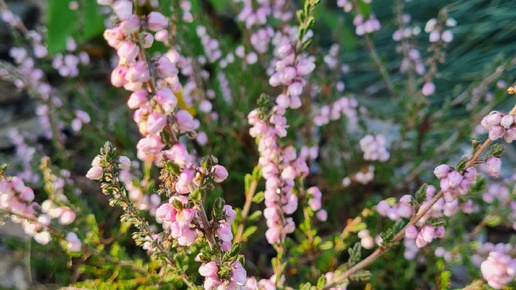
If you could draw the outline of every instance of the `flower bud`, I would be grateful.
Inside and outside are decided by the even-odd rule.
[[[117,50],[117,56],[118,54],[120,64],[131,63],[135,62],[136,58],[138,55],[139,51],[139,47],[135,43],[128,41],[124,41],[119,47]]]
[[[218,183],[222,182],[223,181],[228,177],[228,173],[227,169],[223,166],[219,165],[216,165],[212,167],[213,180]]]
[[[158,12],[154,11],[148,15],[147,20],[147,26],[149,30],[156,32],[164,29],[168,27],[168,21],[164,15]]]
[[[494,141],[500,138],[505,135],[505,130],[503,127],[499,126],[492,126],[489,131],[489,140],[490,138],[493,142]]]
[[[166,57],[160,57],[158,61],[157,69],[158,75],[162,78],[166,78],[172,76],[177,75],[178,71],[175,65]]]
[[[142,89],[136,91],[131,94],[128,101],[127,102],[128,107],[132,109],[136,109],[141,107],[142,106],[148,101],[147,97],[148,93],[146,89]]]
[[[130,159],[126,156],[120,156],[119,159],[119,165],[120,169],[125,170],[129,169],[131,167],[131,163]]]
[[[87,172],[86,176],[88,179],[95,180],[99,180],[101,179],[103,175],[103,171],[102,167],[96,166],[94,166]]]
[[[501,119],[500,124],[500,125],[506,129],[509,129],[510,127],[514,122],[514,116],[510,115],[506,115]]]
[[[117,0],[113,5],[113,10],[118,17],[121,21],[127,20],[132,14],[132,2],[127,0]]]
[[[218,268],[215,262],[214,263],[213,261],[206,264],[201,265],[198,270],[200,275],[206,277],[217,277]]]
[[[494,178],[499,178],[500,176],[501,163],[501,159],[500,158],[492,157],[486,161],[486,168],[488,172],[489,175]]]
[[[434,173],[438,179],[441,179],[447,176],[450,170],[450,168],[448,165],[442,164],[435,168]]]
[[[130,17],[126,20],[122,21],[122,22],[120,25],[120,27],[125,34],[130,34],[138,31],[140,27],[140,18],[136,15],[130,15]]]

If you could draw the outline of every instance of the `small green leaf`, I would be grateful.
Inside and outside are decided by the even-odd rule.
[[[256,232],[258,228],[256,227],[258,226],[251,226],[247,228],[246,229],[242,235],[243,238],[246,239]]]
[[[317,289],[322,289],[324,286],[326,282],[326,279],[324,275],[321,275],[319,279],[318,280],[317,285]]]
[[[334,246],[332,241],[326,241],[324,242],[319,245],[319,249],[323,251],[328,250],[333,248]]]
[[[426,199],[426,193],[428,186],[429,185],[425,183],[419,188],[415,195],[416,199],[417,202],[420,203],[424,202]]]
[[[467,157],[463,157],[458,163],[456,167],[456,170],[459,172],[463,171],[465,168],[466,164],[469,160],[469,158]]]
[[[261,191],[257,193],[253,196],[252,201],[252,202],[257,203],[261,203],[264,199],[264,193],[265,192]]]
[[[215,201],[213,208],[213,217],[218,217],[222,216],[223,212],[223,210],[225,203],[224,199],[222,197],[218,197]]]
[[[260,210],[258,210],[254,212],[248,217],[248,220],[251,222],[253,222],[257,220],[261,217],[262,213]]]
[[[312,43],[312,39],[307,39],[309,40],[305,41],[301,47],[301,50],[306,50]]]
[[[497,216],[489,216],[487,217],[486,218],[486,222],[488,226],[493,227],[498,225],[502,222],[502,218]]]
[[[504,146],[500,144],[493,144],[491,148],[492,155],[493,157],[500,158],[501,155],[504,151]]]
[[[246,193],[249,192],[252,180],[252,176],[250,174],[246,174],[244,178],[245,191]]]

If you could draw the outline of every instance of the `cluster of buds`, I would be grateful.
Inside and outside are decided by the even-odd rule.
[[[192,222],[198,213],[196,209],[188,208],[188,198],[181,195],[171,197],[168,203],[165,203],[158,208],[156,212],[157,221],[163,224],[164,228],[170,229],[171,236],[178,241],[178,244],[182,246],[190,246],[198,236],[197,232],[192,228],[190,226]]]
[[[269,45],[270,41],[274,35],[274,31],[272,27],[268,26],[256,30],[252,35],[251,34],[250,41],[253,47],[259,54],[263,54],[267,52]]]
[[[178,72],[176,65],[178,59],[173,52],[146,62],[144,49],[151,47],[155,37],[157,38],[162,31],[166,32],[168,27],[168,20],[163,14],[153,11],[143,18],[133,13],[132,2],[125,0],[119,0],[112,4],[115,13],[120,21],[119,25],[105,31],[104,36],[109,45],[116,49],[119,59],[118,65],[113,71],[111,78],[112,84],[116,87],[122,87],[133,92],[127,103],[129,108],[136,109],[133,120],[137,123],[143,137],[137,145],[139,159],[145,159],[146,154],[158,155],[164,146],[159,133],[166,129],[170,135],[176,136],[194,130],[196,126],[194,119],[188,111],[177,109],[178,100],[174,94],[182,89],[177,76]],[[150,32],[155,32],[155,36]]]
[[[294,49],[288,40],[284,39],[275,49],[275,55],[278,59],[275,63],[275,73],[270,77],[269,81],[270,85],[274,87],[282,85],[288,87],[285,93],[279,95],[276,99],[277,106],[282,109],[290,108],[295,109],[299,108],[302,105],[300,97],[306,84],[306,80],[302,77],[309,75],[315,68],[314,60],[312,58],[301,55],[296,56]]]
[[[352,98],[342,97],[336,101],[331,105],[325,105],[315,112],[315,116],[313,118],[315,126],[322,126],[328,124],[332,120],[337,120],[344,116],[346,117],[350,124],[357,124],[357,109],[358,103],[356,99]]]
[[[219,43],[217,39],[212,38],[207,32],[207,30],[205,26],[197,26],[197,27],[196,31],[198,36],[200,37],[201,43],[209,62],[212,63],[216,62],[218,60],[222,57],[222,53],[219,47]]]
[[[22,47],[12,47],[9,51],[9,55],[13,58],[17,71],[10,71],[5,76],[0,73],[0,78],[5,78],[19,88],[27,89],[29,93],[37,98],[40,102],[36,108],[36,113],[39,119],[40,124],[44,131],[45,137],[50,138],[54,137],[60,141],[64,141],[65,135],[60,132],[64,127],[64,123],[55,116],[51,116],[53,113],[53,108],[59,108],[63,106],[62,100],[55,95],[55,89],[46,80],[44,71],[38,65],[38,63],[50,59],[53,66],[62,77],[76,77],[79,73],[79,65],[87,65],[90,61],[87,52],[78,52],[76,42],[71,38],[67,38],[67,53],[64,57],[62,54],[56,54],[51,60],[50,58],[42,34],[34,30],[28,30],[23,24],[20,18],[8,10],[2,10],[0,14],[1,19],[22,34],[27,45]],[[89,117],[87,113],[82,111],[76,111],[76,115],[72,122],[72,128],[74,132],[78,132],[81,128],[83,123],[89,123]]]
[[[323,222],[327,220],[328,212],[327,214],[326,210],[322,209],[322,194],[318,187],[310,187],[307,191],[309,198],[308,204],[313,211],[316,212],[316,216],[319,220]]]
[[[456,214],[460,208],[463,213],[472,213],[474,210],[472,200],[459,204],[459,199],[454,199],[448,203],[444,198],[440,198],[432,206],[415,224],[408,226],[405,232],[405,257],[408,259],[413,259],[421,248],[432,242],[434,239],[443,237],[445,233],[445,228],[437,222],[441,218],[446,217],[450,217]],[[417,207],[420,211],[424,208],[426,208],[436,194],[436,188],[430,185],[424,190],[425,200],[418,205],[411,195],[404,195],[397,204],[392,200],[383,200],[376,206],[376,210],[381,216],[385,216],[394,221],[411,218],[416,212]]]
[[[64,206],[57,206],[50,200],[46,200],[40,205],[34,201],[35,195],[31,187],[27,187],[19,177],[12,177],[0,181],[0,212],[5,211],[13,222],[20,224],[26,234],[33,237],[36,242],[43,245],[48,244],[52,239],[49,227],[53,219],[57,219],[59,224],[63,226],[69,225],[75,220],[76,216],[75,212],[68,207]],[[75,233],[69,231],[65,238],[67,250],[75,252],[81,250],[81,242]]]
[[[437,42],[441,40],[444,42],[449,43],[453,40],[453,32],[446,27],[452,27],[456,26],[457,22],[452,18],[447,19],[443,22],[433,18],[426,23],[424,30],[427,33],[429,33],[429,41],[433,43],[433,42]]]
[[[375,16],[375,15],[371,13],[367,19],[364,19],[364,16],[360,14],[357,14],[353,20],[353,24],[355,25],[355,33],[360,36],[363,35],[372,33],[381,29],[381,26],[379,21]]]
[[[395,204],[390,200],[384,200],[380,201],[376,207],[376,211],[382,216],[387,217],[393,221],[397,221],[403,218],[409,218],[413,215],[414,211],[412,205],[412,196],[408,195],[404,195],[399,202]]]
[[[443,192],[445,201],[449,203],[454,201],[459,195],[462,196],[467,195],[469,187],[475,183],[477,176],[477,170],[473,167],[466,168],[463,173],[457,171],[451,168],[447,165],[443,165],[436,166],[434,173],[440,181],[440,187]]]
[[[215,157],[207,157],[198,165],[196,159],[188,153],[186,146],[178,141],[180,136],[186,134],[196,136],[194,131],[199,124],[188,111],[177,108],[178,96],[183,90],[183,100],[188,106],[195,97],[184,90],[178,78],[178,68],[189,78],[194,76],[192,61],[181,57],[176,50],[171,50],[162,56],[147,61],[144,50],[150,48],[154,39],[161,41],[168,45],[168,19],[159,12],[152,12],[145,16],[139,16],[133,13],[134,9],[132,1],[118,0],[110,5],[120,21],[119,25],[107,30],[104,35],[109,45],[116,49],[120,61],[112,74],[112,84],[116,87],[122,87],[133,92],[127,103],[129,108],[135,109],[134,118],[143,137],[137,144],[138,157],[143,160],[155,160],[162,169],[160,178],[162,182],[158,193],[168,197],[168,201],[156,208],[156,219],[165,229],[164,238],[173,240],[175,245],[190,246],[202,236],[209,246],[210,251],[201,255],[200,260],[205,264],[213,262],[218,269],[217,274],[204,275],[206,289],[210,289],[232,285],[230,277],[236,277],[233,282],[240,286],[245,282],[245,272],[241,264],[234,264],[238,251],[232,251],[232,236],[230,224],[237,215],[230,206],[218,206],[209,222],[202,204],[202,195],[213,187],[208,180],[218,183],[227,178],[228,172],[223,166],[217,165]],[[208,61],[213,62],[220,58],[217,41],[208,36],[204,27],[198,26],[198,33],[211,56]],[[106,164],[94,161],[88,176],[109,182],[106,178],[106,168],[113,168],[113,164]],[[160,236],[146,234],[143,246],[150,251],[154,251],[152,244],[162,241]],[[199,105],[202,112],[211,113],[211,103],[208,101]],[[233,254],[221,256],[212,253],[229,252]],[[207,70],[201,77],[209,78]],[[212,90],[208,97],[213,98],[215,94]],[[107,159],[109,154],[104,154]]]
[[[249,0],[236,0],[233,2],[239,2],[243,3],[243,6],[236,18],[237,21],[245,23],[246,28],[249,29],[256,25],[263,25],[267,23],[267,18],[272,12],[269,1],[259,1],[257,6],[253,1]]]
[[[488,282],[488,285],[496,289],[501,289],[505,285],[515,280],[516,272],[516,260],[510,256],[500,252],[494,251],[490,252],[488,258],[481,265],[481,270],[483,278]]]
[[[497,111],[493,111],[483,118],[481,122],[481,126],[489,131],[489,139],[493,141],[497,140],[503,137],[506,142],[510,143],[516,139],[516,118],[514,115],[506,114],[501,113]]]
[[[364,160],[381,161],[386,161],[389,159],[390,155],[386,147],[386,141],[383,135],[379,135],[375,136],[371,135],[367,135],[359,141],[361,149],[364,153]]]
[[[78,64],[86,65],[90,62],[89,55],[85,52],[79,52],[77,55],[73,53],[77,50],[77,44],[73,38],[69,37],[66,41],[66,47],[67,53],[64,55],[58,52],[54,57],[52,63],[53,68],[55,68],[61,76],[66,77],[74,77],[78,76],[79,72]]]
[[[482,244],[476,249],[476,253],[471,256],[471,261],[475,266],[480,267],[481,272],[483,277],[487,282],[489,286],[495,289],[502,289],[504,285],[514,281],[516,274],[516,259],[514,259],[512,254],[514,251],[514,245],[502,243],[495,244],[488,242]]]
[[[228,265],[221,266],[212,261],[208,263],[202,265],[199,269],[199,274],[205,278],[204,288],[205,290],[220,289],[240,289],[247,281],[246,276],[246,272],[240,262],[234,262]],[[227,275],[228,272],[231,275]]]
[[[302,105],[300,97],[306,84],[305,77],[309,75],[315,68],[314,60],[303,53],[295,50],[300,48],[292,46],[298,39],[298,32],[295,27],[284,32],[277,31],[273,41],[275,58],[271,62],[272,71],[269,82],[272,87],[284,86],[283,92],[276,97],[276,101],[272,109],[266,108],[266,102],[262,102],[263,107],[251,111],[248,116],[249,122],[252,126],[249,132],[251,136],[259,140],[258,149],[260,153],[259,163],[262,167],[262,174],[266,182],[264,215],[267,220],[268,229],[266,233],[266,238],[271,245],[283,242],[287,234],[292,233],[295,229],[295,224],[292,218],[284,216],[295,212],[298,205],[298,199],[293,190],[295,184],[294,180],[299,177],[303,178],[307,176],[309,171],[305,158],[297,155],[295,148],[291,146],[282,149],[278,139],[287,135],[287,122],[285,116],[287,108],[297,109]],[[311,36],[307,33],[302,37],[304,41]],[[265,97],[260,100],[265,101]]]

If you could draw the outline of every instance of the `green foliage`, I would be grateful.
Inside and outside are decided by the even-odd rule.
[[[81,41],[85,42],[101,34],[105,28],[104,25],[104,15],[100,13],[100,9],[95,0],[91,0],[79,1],[80,5],[86,6],[78,10],[71,10],[69,7],[71,0],[50,0],[48,10],[48,48],[50,53],[54,54],[65,50],[67,38],[72,37]]]

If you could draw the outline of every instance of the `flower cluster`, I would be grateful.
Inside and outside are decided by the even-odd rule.
[[[86,65],[90,63],[89,56],[85,51],[77,52],[77,46],[74,40],[70,37],[67,41],[67,47],[68,53],[64,56],[58,53],[50,59],[42,34],[35,30],[28,30],[23,24],[20,19],[9,10],[4,10],[0,12],[1,19],[18,31],[23,32],[22,36],[26,46],[14,47],[10,48],[9,54],[13,59],[16,66],[16,71],[12,71],[13,68],[9,67],[9,74],[5,75],[0,74],[0,78],[5,78],[12,82],[20,89],[27,89],[30,94],[37,98],[39,102],[35,110],[37,116],[45,137],[50,138],[54,138],[62,143],[66,136],[61,133],[65,126],[63,121],[58,118],[53,110],[63,108],[63,102],[57,95],[56,89],[50,85],[42,69],[48,60],[52,61],[52,65],[62,77],[76,77],[79,73],[79,65]],[[83,123],[89,123],[89,117],[87,113],[83,111],[77,110],[75,116],[68,113],[69,117],[73,119],[72,128],[75,133],[79,132]]]
[[[90,62],[89,55],[85,52],[81,52],[77,55],[72,53],[77,50],[77,45],[73,38],[69,37],[66,42],[66,46],[67,54],[65,55],[58,53],[54,56],[52,63],[53,68],[55,68],[61,76],[66,77],[77,77],[79,73],[79,64],[86,65]]]
[[[341,118],[341,116],[346,116],[346,117],[350,124],[357,124],[357,109],[358,103],[356,99],[352,98],[342,97],[330,105],[325,105],[316,111],[313,119],[316,126],[322,126],[328,124],[332,120],[337,120]]]
[[[506,142],[510,143],[516,139],[516,117],[512,115],[508,114],[504,114],[497,111],[493,111],[483,118],[481,122],[481,126],[489,131],[489,138],[493,141],[497,140],[503,137]]]
[[[483,278],[487,281],[490,286],[496,289],[501,289],[504,285],[509,283],[513,281],[516,275],[516,260],[509,256],[500,252],[494,251],[489,253],[489,257],[481,265],[481,270]]]
[[[189,199],[184,196],[173,196],[168,203],[163,204],[156,210],[156,219],[163,224],[164,228],[170,229],[171,235],[174,239],[177,239],[179,245],[184,246],[188,246],[192,244],[198,236],[197,232],[193,229],[189,227],[197,214],[198,216],[197,210],[187,207]]]
[[[205,278],[204,289],[208,290],[217,289],[236,289],[241,287],[247,283],[246,272],[240,262],[235,262],[225,267],[217,266],[216,262],[210,262],[202,265],[199,269],[199,274]],[[228,272],[232,274],[224,280],[226,281],[220,279],[221,273],[228,273]]]
[[[209,36],[209,34],[208,34],[205,26],[197,26],[196,30],[197,34],[200,38],[202,45],[205,51],[205,54],[208,59],[209,63],[214,63],[222,57],[222,53],[220,49],[219,48],[219,41]]]
[[[355,33],[360,36],[361,35],[369,34],[380,30],[381,26],[379,21],[375,16],[375,15],[371,13],[367,19],[364,19],[364,16],[360,14],[357,14],[353,20],[353,24],[355,25]]]
[[[390,155],[386,147],[386,141],[384,135],[377,135],[375,136],[371,135],[367,135],[359,141],[360,147],[364,154],[364,159],[373,161],[377,160],[378,161],[386,161],[389,159]]]
[[[0,211],[3,210],[7,212],[13,222],[20,224],[26,234],[33,237],[36,242],[43,245],[48,244],[52,239],[49,227],[53,219],[57,219],[60,226],[65,226],[73,223],[77,215],[69,207],[63,206],[57,206],[50,200],[46,200],[40,205],[34,201],[35,195],[31,187],[27,187],[19,177],[11,177],[10,180],[0,180]],[[64,239],[67,241],[67,249],[70,251],[81,251],[81,242],[75,233],[69,232]],[[62,196],[63,200],[66,197]]]
[[[447,165],[442,164],[435,168],[434,173],[440,181],[440,187],[444,194],[445,201],[449,203],[454,201],[458,196],[463,196],[467,194],[469,187],[475,183],[477,177],[477,173],[476,169],[472,167],[468,168],[462,173],[452,169]]]
[[[147,60],[144,49],[151,47],[154,39],[167,43],[164,35],[168,26],[168,20],[160,12],[152,12],[145,16],[134,15],[132,3],[126,0],[119,0],[112,4],[114,12],[121,21],[119,25],[106,30],[104,35],[109,45],[117,49],[118,65],[112,73],[112,84],[117,87],[121,86],[133,92],[127,101],[128,108],[135,109],[134,118],[143,137],[137,144],[138,156],[141,160],[148,160],[149,156],[162,168],[160,178],[162,182],[158,193],[168,197],[168,201],[155,209],[157,222],[162,224],[165,231],[164,238],[174,240],[174,245],[189,246],[199,241],[199,237],[208,242],[210,252],[201,255],[200,261],[204,263],[198,271],[205,277],[205,289],[213,289],[217,287],[233,287],[245,285],[247,275],[241,264],[234,260],[238,252],[229,254],[233,246],[232,242],[233,238],[230,225],[237,213],[227,204],[220,213],[215,209],[210,222],[203,208],[201,194],[211,187],[210,180],[217,183],[224,181],[228,176],[228,172],[223,166],[215,164],[214,157],[207,157],[199,163],[195,156],[189,154],[185,145],[179,142],[179,137],[186,134],[195,135],[195,129],[200,125],[188,111],[177,107],[179,95],[187,106],[193,105],[193,101],[199,101],[199,108],[202,112],[211,113],[212,104],[194,93],[197,89],[193,58],[183,58],[177,49],[172,49],[162,56]],[[198,26],[197,31],[204,45],[209,62],[215,62],[221,58],[221,52],[218,48],[218,41],[210,37],[203,26]],[[120,177],[128,187],[129,194],[141,199],[140,208],[152,211],[160,202],[159,196],[150,195],[148,209],[140,191],[131,185],[131,177],[122,171]],[[106,165],[101,157],[97,157],[101,160],[94,160],[87,177],[102,180]],[[153,243],[161,240],[160,235],[146,235],[143,246],[153,253]],[[179,67],[188,80],[187,85],[183,88],[178,78]],[[199,143],[206,144],[208,136],[199,134]],[[209,71],[201,71],[202,78],[209,78]],[[207,91],[206,96],[214,99],[214,91]],[[199,57],[198,62],[205,65],[206,59]],[[120,156],[119,164],[125,163]],[[120,165],[119,169],[127,169]]]
[[[319,220],[323,222],[327,220],[327,214],[326,210],[322,209],[322,194],[318,187],[312,187],[307,190],[307,191],[309,198],[308,204],[313,211],[316,212],[316,216]]]
[[[294,181],[297,177],[307,177],[309,170],[304,157],[298,157],[295,148],[291,146],[282,149],[278,139],[287,135],[287,124],[285,114],[287,108],[297,109],[302,105],[300,97],[306,84],[304,77],[308,75],[314,70],[315,66],[313,59],[295,50],[291,43],[297,39],[297,30],[290,29],[288,34],[282,34],[279,30],[273,40],[275,57],[270,64],[275,68],[268,81],[272,87],[284,86],[283,93],[277,96],[275,104],[271,111],[264,113],[259,109],[252,110],[247,117],[252,126],[249,132],[251,136],[259,140],[258,149],[260,153],[259,163],[262,167],[262,174],[266,181],[265,200],[266,208],[263,215],[267,218],[268,229],[266,233],[267,240],[271,244],[281,243],[288,233],[292,233],[296,227],[292,218],[285,218],[283,214],[291,214],[297,209],[298,199],[293,191]]]
[[[446,27],[452,27],[456,26],[457,22],[452,18],[446,19],[443,24],[435,18],[431,18],[426,24],[424,30],[427,33],[429,33],[429,41],[433,43],[433,42],[437,42],[441,40],[447,43],[451,42],[453,39],[453,32]]]

